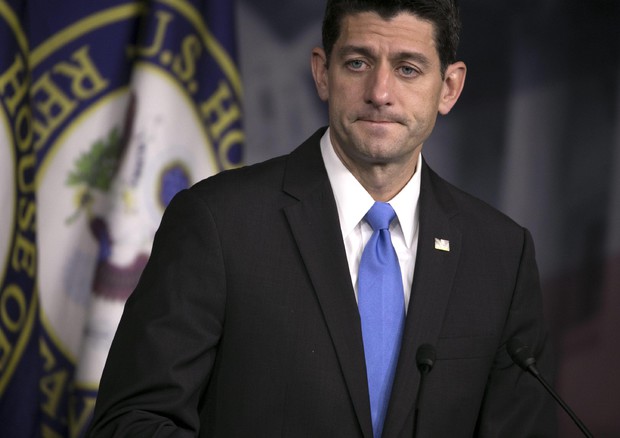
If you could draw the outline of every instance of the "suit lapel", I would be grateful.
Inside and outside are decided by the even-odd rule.
[[[427,343],[436,346],[452,288],[461,246],[461,233],[451,223],[451,218],[456,212],[449,194],[441,186],[444,182],[423,162],[420,201],[420,215],[418,249],[411,296],[404,330],[401,350],[383,436],[388,437],[398,436],[405,425],[408,416],[412,414],[419,382],[419,375],[415,358],[418,347],[422,344]],[[449,251],[435,249],[435,238],[449,240]]]
[[[283,189],[299,201],[283,209],[314,287],[333,342],[361,429],[365,437],[372,437],[372,429],[361,331],[359,314],[350,278],[345,251],[340,230],[337,208],[320,152],[319,140],[325,130],[320,130],[289,156],[287,163]]]

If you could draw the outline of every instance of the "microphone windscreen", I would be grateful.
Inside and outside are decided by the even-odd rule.
[[[422,344],[418,349],[416,355],[416,362],[419,370],[423,372],[429,372],[432,368],[435,362],[436,358],[436,353],[435,349],[432,345],[428,344]]]
[[[527,371],[531,365],[535,365],[536,361],[530,350],[529,346],[517,338],[511,338],[507,344],[507,350],[513,361],[519,366],[523,369]]]

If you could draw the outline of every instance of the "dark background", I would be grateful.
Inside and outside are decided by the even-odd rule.
[[[478,0],[461,0],[463,28],[459,57],[469,65],[465,90],[452,113],[438,121],[437,128],[423,150],[428,161],[444,177],[510,215],[532,231],[535,240],[548,319],[558,357],[557,390],[597,437],[620,437],[620,354],[618,350],[620,334],[620,181],[620,2],[613,0],[525,0],[518,2]],[[325,1],[289,0],[237,0],[238,54],[245,91],[246,163],[251,163],[290,151],[326,121],[325,107],[316,95],[309,68],[310,50],[320,43],[320,24]],[[582,436],[565,414],[560,413],[562,438]]]

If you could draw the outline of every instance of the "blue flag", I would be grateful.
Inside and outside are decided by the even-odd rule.
[[[0,231],[0,419],[3,437],[58,436],[82,436],[90,420],[104,363],[125,302],[134,287],[150,253],[152,239],[165,207],[176,192],[216,172],[241,165],[245,138],[242,128],[241,83],[235,62],[234,3],[229,1],[166,0],[138,1],[104,0],[96,2],[77,0],[50,3],[44,0],[0,0],[0,199],[3,205]]]

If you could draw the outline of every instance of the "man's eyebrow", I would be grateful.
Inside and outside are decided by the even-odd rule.
[[[345,56],[353,54],[358,54],[370,58],[374,57],[373,52],[369,48],[362,46],[350,45],[346,45],[341,48],[337,53],[341,56]]]
[[[432,64],[429,58],[425,55],[419,52],[411,51],[401,51],[390,56],[391,59],[396,60],[408,60],[420,64],[424,67],[428,67]],[[376,57],[372,50],[365,46],[347,45],[338,50],[338,54],[342,57],[353,54],[357,54],[365,57],[372,58]]]
[[[407,60],[419,64],[423,67],[429,67],[432,63],[430,59],[424,54],[419,52],[403,51],[404,52],[399,52],[395,54],[392,58],[396,60]]]

